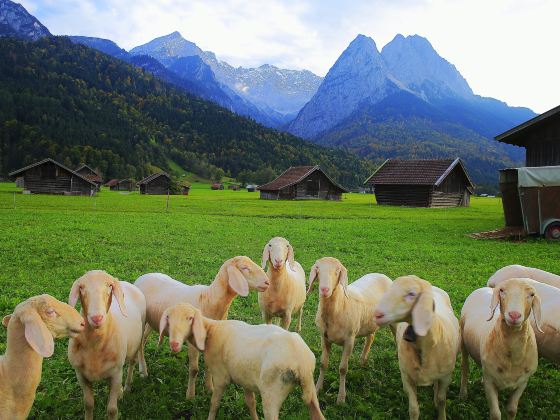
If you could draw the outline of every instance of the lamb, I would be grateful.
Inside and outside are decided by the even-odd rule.
[[[532,311],[537,328],[540,329],[541,312],[540,299],[534,287],[524,279],[513,278],[502,282],[498,287],[477,289],[467,298],[461,312],[462,348],[462,372],[460,396],[466,398],[469,369],[469,356],[473,358],[478,365],[482,367],[484,387],[489,405],[491,419],[501,419],[498,397],[498,390],[514,389],[507,405],[508,419],[515,419],[518,404],[530,378],[537,371],[538,357],[535,333],[527,321]],[[500,314],[496,318],[494,314],[499,304]]]
[[[558,308],[560,308],[560,289],[531,279],[526,279],[527,283],[534,287],[541,300],[541,306],[542,318],[540,324],[543,333],[535,334],[539,355],[557,364],[560,364],[560,320],[558,316]],[[498,279],[493,275],[488,282],[488,286],[492,288],[500,286],[505,279]],[[530,321],[534,331],[538,330],[533,316]]]
[[[146,274],[138,278],[134,284],[145,294],[147,302],[147,321],[140,353],[140,371],[143,376],[147,376],[147,368],[144,353],[145,344],[152,330],[158,331],[160,319],[166,309],[178,303],[189,303],[201,310],[204,316],[217,320],[227,319],[229,308],[237,295],[247,296],[251,288],[263,292],[268,288],[269,282],[265,272],[249,258],[244,256],[238,256],[224,262],[214,280],[209,286],[203,285],[187,285],[173,279],[165,274],[157,273]],[[187,400],[195,397],[195,386],[199,368],[199,353],[194,346],[189,346],[189,376],[186,394]],[[208,390],[212,389],[211,375],[206,375],[205,380]]]
[[[410,419],[419,419],[419,407],[417,399],[417,386],[434,386],[434,403],[438,411],[438,420],[446,419],[446,405],[447,391],[452,379],[452,375],[460,345],[459,323],[454,313],[449,297],[445,291],[416,276],[410,275],[397,278],[378,304],[375,316],[377,324],[397,323],[398,358],[404,390],[408,394]]]
[[[107,379],[111,383],[107,411],[108,419],[116,419],[118,415],[117,400],[123,395],[122,378],[124,364],[128,361],[128,368],[124,391],[130,391],[133,377],[134,363],[139,353],[146,314],[146,301],[141,291],[132,284],[119,280],[102,270],[93,270],[85,274],[73,283],[69,296],[69,305],[74,306],[80,300],[83,314],[87,319],[86,329],[79,336],[70,339],[68,350],[68,358],[75,371],[84,396],[85,419],[93,419],[94,396],[92,386],[93,382]]]
[[[560,289],[560,276],[546,271],[535,268],[522,266],[523,265],[509,265],[500,269],[493,274],[488,281],[488,286],[492,288],[496,284],[504,280],[512,278],[528,278]]]
[[[315,358],[313,353],[297,333],[289,332],[275,325],[250,325],[240,321],[230,320],[212,320],[203,316],[198,309],[189,304],[177,304],[165,310],[160,321],[160,343],[165,333],[169,335],[171,351],[177,352],[181,350],[181,344],[186,340],[200,351],[204,352],[204,357],[213,379],[214,385],[208,419],[212,420],[216,417],[222,395],[227,385],[232,382],[240,385],[244,388],[245,400],[252,419],[257,420],[255,392],[259,392],[262,397],[265,420],[277,420],[283,402],[297,383],[301,386],[303,400],[308,407],[311,419],[316,420],[324,419],[318,401],[313,382],[313,373],[315,366]]]
[[[274,237],[264,247],[262,259],[262,269],[268,268],[267,275],[269,279],[270,287],[264,292],[258,293],[258,301],[265,323],[270,324],[273,317],[280,317],[282,327],[288,331],[291,322],[292,314],[299,313],[296,330],[294,331],[300,332],[304,305],[306,297],[305,272],[299,263],[294,260],[294,251],[292,246],[286,239],[279,237]]]
[[[310,272],[308,294],[312,290],[314,279],[319,278],[320,299],[315,322],[321,333],[321,339],[322,351],[319,376],[316,385],[317,394],[323,389],[324,376],[327,371],[332,342],[344,347],[339,368],[340,379],[337,403],[344,403],[346,396],[346,376],[348,368],[348,360],[353,350],[356,337],[366,337],[364,346],[361,356],[361,364],[365,364],[378,327],[374,315],[375,309],[381,297],[390,288],[391,280],[383,274],[367,274],[348,286],[348,275],[347,270],[337,258],[325,257],[316,261]]]
[[[8,330],[7,346],[5,354],[0,357],[0,419],[24,419],[28,417],[34,401],[37,388],[41,379],[43,358],[52,356],[54,352],[54,338],[59,338],[76,335],[83,331],[85,324],[83,319],[75,309],[47,294],[33,297],[17,305],[12,315],[8,315],[3,318],[3,324]]]

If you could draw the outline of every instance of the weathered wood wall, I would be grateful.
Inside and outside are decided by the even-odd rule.
[[[304,200],[311,199],[334,200],[340,200],[342,197],[342,191],[334,185],[332,183],[322,172],[316,171],[295,185],[293,185],[282,189],[278,191],[260,191],[260,199]]]
[[[432,187],[428,186],[402,185],[379,185],[375,185],[375,194],[377,203],[382,205],[408,206],[413,207],[430,207],[430,197]]]
[[[146,184],[140,184],[141,194],[158,195],[165,195],[168,193],[170,186],[170,180],[164,176],[160,176]]]
[[[94,186],[86,181],[58,166],[51,162],[47,162],[41,165],[31,168],[24,173],[24,189],[28,190],[32,193],[53,194],[68,194],[91,195],[93,191]]]
[[[526,147],[526,166],[532,167],[545,166],[551,166],[560,165],[560,115],[556,115],[544,121],[535,127],[528,128],[527,131],[518,141]]]

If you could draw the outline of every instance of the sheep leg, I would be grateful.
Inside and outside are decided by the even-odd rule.
[[[404,389],[407,394],[409,402],[409,416],[410,420],[418,420],[419,416],[419,407],[417,399],[417,389],[416,385],[405,373],[401,373],[402,380]]]
[[[107,408],[107,417],[112,420],[118,418],[118,400],[122,395],[122,367],[117,373],[110,378],[110,387],[109,398]]]
[[[186,393],[186,398],[191,399],[195,397],[196,380],[198,375],[199,367],[199,357],[200,353],[193,345],[189,343],[188,346],[188,361],[189,365],[188,380],[188,385]]]
[[[209,410],[208,420],[214,420],[216,417],[220,402],[224,391],[227,384],[222,382],[220,382],[215,384],[214,390],[212,394],[210,406],[210,412]]]
[[[527,381],[515,389],[510,398],[507,405],[507,416],[508,420],[514,420],[516,416],[517,412],[518,406],[519,401],[527,385]]]
[[[285,312],[283,317],[282,318],[282,328],[288,331],[291,323],[291,319],[292,315],[291,310]]]
[[[209,371],[208,367],[206,367],[205,377],[204,378],[206,387],[209,392],[213,392],[213,379],[211,374]]]
[[[434,396],[435,404],[437,408],[438,412],[438,420],[446,420],[446,404],[447,394],[448,388],[452,380],[452,374],[435,382],[434,387]]]
[[[317,394],[322,390],[323,386],[324,379],[325,373],[328,369],[329,357],[331,349],[331,342],[328,341],[326,337],[322,336],[321,339],[322,351],[320,365],[320,373],[316,385],[316,390]]]
[[[373,332],[373,333],[365,337],[364,347],[362,352],[360,361],[362,366],[364,366],[367,362],[368,355],[375,338],[376,331]]]
[[[144,351],[147,340],[152,331],[152,329],[149,324],[146,323],[144,332],[139,352],[138,357],[139,368],[139,372],[142,377],[148,377],[147,365],[146,364]]]
[[[487,399],[489,407],[490,415],[490,420],[501,420],[501,413],[499,407],[498,391],[493,382],[490,378],[484,378],[484,386]]]
[[[344,343],[344,347],[339,368],[340,379],[338,396],[337,397],[337,403],[344,403],[346,396],[346,376],[348,369],[348,361],[353,349],[356,337],[352,336]]]
[[[254,392],[245,389],[244,392],[245,401],[250,413],[251,419],[254,420],[258,420],[258,416],[256,410],[256,403],[255,396]]]
[[[271,314],[263,310],[262,312],[262,316],[265,323],[269,325],[272,323],[272,318],[273,318]]]
[[[83,393],[83,397],[85,412],[85,420],[93,420],[94,398],[92,383],[85,378],[79,371],[76,371],[77,378]]]
[[[460,391],[459,395],[460,399],[466,399],[467,395],[468,382],[469,372],[469,354],[463,341],[461,347],[462,360],[461,369],[461,378]]]
[[[124,392],[130,392],[131,390],[131,385],[133,380],[133,376],[135,364],[135,359],[137,359],[139,352],[137,352],[133,359],[129,361],[127,370],[127,374],[125,382]]]
[[[289,391],[288,392],[281,388],[279,389],[275,387],[277,389],[272,389],[266,392],[262,393],[262,401],[265,420],[278,420],[281,406],[285,399]]]
[[[299,311],[298,319],[296,329],[295,331],[298,333],[302,332],[301,331],[302,324],[303,306],[302,306]]]

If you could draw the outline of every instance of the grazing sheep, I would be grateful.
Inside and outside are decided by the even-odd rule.
[[[404,276],[396,279],[377,307],[375,314],[376,322],[380,325],[391,323],[399,323],[397,329],[398,357],[403,387],[409,398],[409,415],[411,419],[419,419],[419,408],[417,398],[417,386],[434,386],[434,402],[438,410],[438,420],[446,419],[446,404],[447,390],[451,381],[460,344],[459,323],[453,311],[449,297],[446,292],[415,276]]]
[[[186,339],[199,350],[204,352],[204,357],[214,383],[208,420],[215,419],[223,392],[228,384],[232,382],[243,386],[246,402],[252,419],[257,420],[255,392],[261,393],[265,420],[277,420],[282,404],[295,385],[299,384],[302,388],[303,400],[308,407],[311,420],[323,420],[313,382],[313,373],[315,366],[315,356],[298,334],[286,331],[274,325],[250,325],[240,321],[230,320],[216,321],[204,317],[198,309],[189,304],[179,304],[169,308],[163,313],[160,324],[160,343],[165,333],[169,335],[171,351],[178,352]]]
[[[332,342],[344,347],[339,368],[340,379],[337,403],[344,403],[346,396],[346,376],[348,368],[348,360],[353,350],[356,337],[366,337],[360,363],[365,364],[378,327],[374,315],[376,306],[383,295],[390,288],[391,280],[383,274],[367,274],[349,285],[347,270],[337,258],[325,257],[316,261],[310,272],[308,293],[311,292],[315,278],[319,278],[320,299],[315,322],[321,333],[322,352],[319,375],[316,386],[318,394],[323,387],[325,373],[328,368],[329,358]]]
[[[508,420],[515,418],[519,401],[529,379],[537,371],[538,355],[535,334],[527,321],[532,311],[537,328],[539,328],[541,315],[540,300],[534,287],[523,279],[508,279],[494,289],[482,288],[474,291],[466,300],[461,312],[462,348],[462,360],[461,397],[466,398],[469,368],[469,355],[482,368],[484,386],[490,410],[490,418],[494,420],[501,419],[498,396],[498,391],[506,389],[514,389],[507,405]],[[493,316],[499,304],[499,316]]]
[[[258,293],[258,300],[264,321],[269,325],[274,317],[280,317],[282,327],[288,331],[291,322],[292,314],[299,313],[296,331],[300,333],[304,305],[306,297],[305,272],[299,263],[294,260],[294,249],[286,239],[279,237],[273,237],[265,246],[263,251],[262,264],[264,270],[268,264],[267,275],[271,286],[264,292]]]
[[[110,390],[107,411],[109,419],[116,419],[118,415],[117,401],[122,395],[122,377],[124,364],[128,361],[128,368],[124,391],[130,390],[133,377],[134,364],[140,349],[146,313],[146,301],[141,291],[132,284],[116,279],[104,271],[94,270],[87,273],[75,281],[69,294],[69,305],[74,306],[80,300],[83,314],[87,321],[85,330],[78,336],[70,339],[68,350],[68,358],[75,371],[84,396],[85,418],[92,419],[94,403],[92,383],[101,380],[109,380]]]
[[[237,295],[247,296],[250,289],[265,291],[269,283],[265,272],[249,258],[244,256],[238,256],[224,262],[214,280],[209,286],[203,285],[187,285],[173,279],[165,274],[157,273],[145,274],[136,280],[135,285],[144,293],[147,303],[147,314],[145,331],[140,353],[140,371],[143,376],[147,376],[147,368],[144,356],[144,350],[145,344],[152,330],[158,330],[161,317],[165,309],[179,303],[189,303],[201,310],[204,316],[217,320],[227,319],[229,308]],[[194,346],[189,346],[189,377],[186,395],[189,399],[195,397],[195,385],[199,367],[199,353]],[[212,389],[211,375],[206,375],[205,379],[208,390]]]
[[[75,309],[49,295],[45,294],[33,297],[17,305],[12,315],[8,315],[3,318],[3,325],[8,328],[7,346],[5,354],[0,357],[0,419],[23,419],[27,418],[34,402],[36,390],[41,378],[43,357],[51,357],[54,352],[54,338],[59,338],[76,335],[83,331],[85,323],[82,317]]]
[[[531,279],[525,280],[534,287],[541,300],[541,309],[542,315],[540,327],[544,333],[535,333],[539,355],[555,363],[560,364],[560,319],[558,311],[560,307],[560,289]],[[496,287],[506,280],[497,281],[491,278],[488,283],[488,287]],[[532,316],[530,321],[534,331],[539,330]]]
[[[560,289],[560,276],[546,271],[535,268],[522,266],[523,265],[510,265],[500,269],[493,274],[488,281],[488,286],[493,287],[500,282],[512,278],[528,278]]]

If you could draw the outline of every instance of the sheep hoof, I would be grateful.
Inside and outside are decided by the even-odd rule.
[[[337,398],[337,404],[345,404],[345,396],[343,396],[339,395]]]
[[[186,395],[186,399],[189,400],[194,398],[195,396],[195,391],[193,391],[187,390]]]

